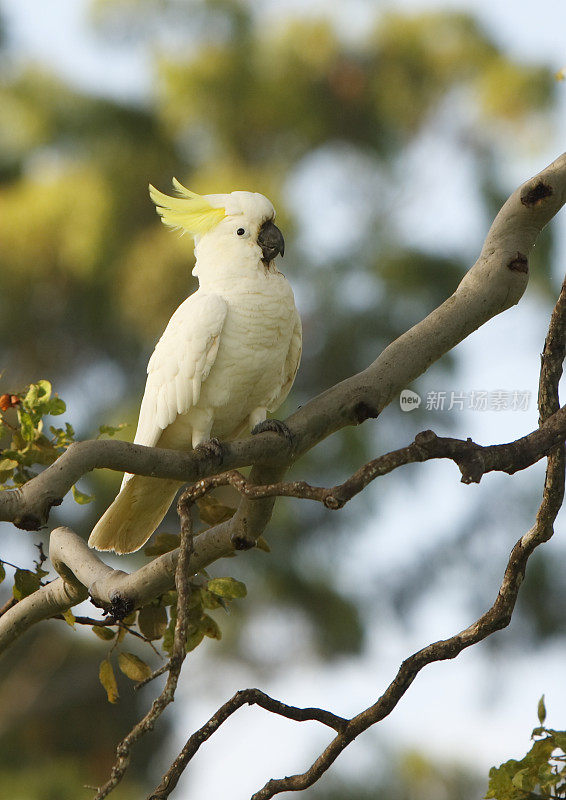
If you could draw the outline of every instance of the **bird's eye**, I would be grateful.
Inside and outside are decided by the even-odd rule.
[[[247,231],[243,228],[238,228],[236,232],[238,236],[244,236],[246,232]]]

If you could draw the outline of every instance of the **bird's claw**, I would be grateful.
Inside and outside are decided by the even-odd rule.
[[[221,442],[216,438],[211,438],[211,439],[203,441],[194,448],[195,451],[201,453],[218,464],[222,463],[223,457],[223,448]]]

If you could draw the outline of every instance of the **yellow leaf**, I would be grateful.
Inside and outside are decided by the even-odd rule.
[[[149,677],[152,673],[151,668],[142,660],[134,654],[126,652],[121,652],[118,657],[118,661],[120,669],[129,679],[136,681],[142,681]]]
[[[92,630],[97,636],[103,640],[109,640],[113,639],[115,635],[115,631],[106,626],[97,625],[93,625]]]
[[[177,534],[160,533],[155,535],[148,546],[144,548],[144,554],[149,557],[153,557],[158,556],[175,549],[180,546],[180,538]]]
[[[256,541],[256,548],[257,548],[267,553],[268,553],[272,552],[265,538],[263,537],[259,537]]]
[[[139,611],[138,620],[138,625],[141,632],[148,640],[157,640],[162,637],[167,627],[168,622],[166,609],[162,606],[146,606]]]
[[[99,671],[99,679],[107,694],[108,701],[114,704],[118,702],[119,698],[118,690],[113,668],[109,660],[107,659],[101,663]]]
[[[70,609],[63,613],[63,616],[68,625],[69,625],[74,628],[75,626],[75,617],[71,610],[72,609]]]
[[[221,503],[215,498],[209,495],[205,495],[197,501],[198,510],[201,521],[210,525],[215,525],[228,520],[234,515],[236,509],[225,505]]]

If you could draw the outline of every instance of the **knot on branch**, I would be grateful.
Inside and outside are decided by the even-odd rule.
[[[134,610],[135,604],[133,600],[127,597],[117,590],[110,596],[111,606],[111,614],[115,619],[120,620],[124,618]]]
[[[242,533],[236,533],[232,535],[230,540],[233,546],[236,551],[244,551],[249,550],[256,547],[256,540]]]
[[[425,458],[450,458],[456,463],[460,470],[462,476],[460,481],[466,484],[479,483],[486,470],[486,466],[483,454],[483,448],[469,438],[465,441],[444,437],[439,437],[431,430],[426,430],[416,435],[414,442]]]
[[[46,521],[38,515],[32,512],[26,512],[14,518],[13,523],[19,529],[30,531],[39,531],[44,525]]]
[[[353,417],[356,424],[361,424],[369,418],[377,418],[379,415],[379,411],[368,403],[364,401],[360,401],[353,407]]]
[[[482,448],[470,439],[465,443],[470,445],[469,451],[460,456],[456,456],[455,460],[461,472],[461,482],[465,484],[479,483],[485,472],[486,466],[482,452]]]
[[[344,506],[347,501],[338,497],[335,494],[331,493],[324,497],[323,502],[324,506],[330,510],[339,510]]]
[[[545,199],[553,194],[553,190],[551,186],[545,183],[541,179],[533,186],[526,189],[521,195],[521,203],[527,207],[533,207],[541,204]]]
[[[508,269],[518,272],[528,274],[529,270],[527,257],[518,251],[516,255],[507,265]]]
[[[438,441],[438,438],[434,431],[429,429],[424,431],[420,432],[415,436],[414,443],[418,446],[424,448],[427,453],[430,451],[430,445]]]

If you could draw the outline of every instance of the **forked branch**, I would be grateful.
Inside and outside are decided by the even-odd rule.
[[[465,649],[483,640],[496,631],[509,626],[529,558],[537,547],[553,536],[553,525],[564,498],[565,474],[565,458],[564,433],[549,453],[542,501],[532,528],[517,541],[510,554],[497,596],[490,609],[464,630],[447,639],[433,643],[413,654],[402,663],[394,679],[376,702],[346,722],[341,720],[335,737],[306,772],[269,780],[250,800],[269,800],[281,792],[303,790],[313,785],[330,767],[343,750],[359,735],[389,715],[407,691],[421,670],[431,663],[454,658]],[[539,389],[539,408],[541,428],[556,415],[559,406],[558,385],[561,376],[566,344],[566,279],[552,315],[543,353]],[[166,800],[201,743],[212,735],[225,720],[245,702],[243,693],[238,693],[215,713],[200,730],[193,734],[156,789],[146,800]],[[292,713],[283,712],[283,716],[294,720]],[[274,709],[264,706],[269,712]]]
[[[165,688],[150,710],[121,743],[112,775],[95,797],[101,800],[117,786],[129,763],[131,746],[150,729],[173,697],[185,652],[187,591],[190,575],[221,557],[254,545],[269,521],[275,496],[292,496],[315,500],[334,510],[341,507],[376,478],[404,464],[436,458],[451,458],[459,467],[464,483],[478,482],[486,472],[497,470],[513,473],[548,455],[548,465],[543,499],[533,527],[513,547],[495,604],[472,625],[448,639],[430,644],[404,661],[392,683],[374,704],[347,721],[321,709],[295,709],[254,690],[238,693],[192,736],[152,797],[165,800],[197,749],[243,703],[254,702],[272,712],[294,719],[315,719],[338,732],[307,772],[269,781],[252,800],[266,800],[284,791],[295,791],[311,786],[358,735],[390,713],[423,667],[432,662],[451,658],[509,623],[529,556],[538,545],[549,538],[564,495],[564,444],[566,411],[558,406],[558,385],[564,353],[566,300],[564,286],[552,318],[544,352],[539,395],[540,428],[511,444],[484,447],[472,442],[437,437],[431,432],[420,433],[411,445],[375,459],[338,487],[320,488],[301,482],[282,482],[286,469],[299,457],[338,429],[377,417],[394,398],[433,363],[488,320],[518,302],[528,282],[528,255],[542,229],[566,202],[566,153],[562,156],[512,194],[494,220],[477,263],[469,270],[452,296],[427,317],[392,343],[365,369],[315,397],[287,419],[290,441],[269,432],[224,445],[220,463],[197,452],[181,453],[110,441],[76,443],[53,465],[18,490],[0,493],[0,520],[13,521],[18,527],[34,530],[46,524],[50,510],[85,472],[102,467],[140,474],[197,482],[181,496],[181,548],[158,558],[131,575],[110,568],[66,527],[52,532],[51,558],[61,577],[6,610],[0,618],[0,652],[32,624],[67,610],[89,594],[118,618],[120,609],[135,608],[176,584],[179,596],[174,648]],[[243,496],[234,518],[193,537],[187,510],[198,496],[223,483],[231,483]],[[248,480],[236,469],[255,464]]]

